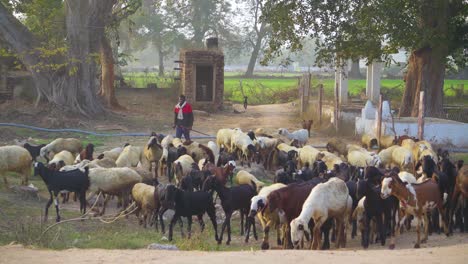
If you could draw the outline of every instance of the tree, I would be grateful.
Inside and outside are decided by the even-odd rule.
[[[270,40],[268,49],[264,62],[278,55],[285,42],[288,49],[301,50],[301,40],[308,35],[317,38],[317,61],[319,65],[338,62],[348,58],[366,58],[368,62],[379,60],[389,61],[392,53],[396,53],[400,49],[411,51],[406,77],[405,90],[400,109],[400,116],[418,115],[419,91],[426,91],[426,116],[440,116],[443,111],[443,81],[448,59],[451,58],[462,68],[467,65],[466,49],[463,44],[468,42],[467,26],[468,4],[462,0],[386,0],[366,1],[362,0],[326,1],[311,1],[271,0],[264,6],[263,17],[272,27],[275,37]]]
[[[219,38],[228,38],[231,31],[231,20],[232,12],[230,3],[228,1],[218,0],[166,0],[168,7],[179,11],[181,15],[178,17],[180,25],[184,25],[184,28],[192,42],[192,46],[196,48],[202,48],[204,45],[204,39],[209,35],[218,37]]]
[[[118,13],[125,13],[129,8],[117,0],[110,0],[76,1],[66,0],[63,4],[65,19],[62,24],[66,30],[66,45],[62,48],[50,50],[48,46],[41,42],[41,38],[35,35],[12,14],[14,10],[11,6],[5,7],[5,1],[0,2],[0,37],[16,54],[31,74],[38,94],[38,102],[43,98],[63,109],[89,116],[100,114],[104,112],[105,108],[97,96],[98,88],[96,81],[98,75],[97,66],[97,58],[101,57],[102,72],[102,88],[100,94],[106,103],[113,106],[113,75],[108,72],[109,67],[113,66],[112,51],[106,44],[105,30],[109,23],[116,20],[107,19],[112,16],[113,7],[117,5]],[[19,3],[29,4],[27,0]],[[31,14],[27,19],[35,17]],[[18,8],[23,6],[18,4]],[[60,21],[54,22],[60,24]]]
[[[247,1],[249,10],[250,16],[245,17],[247,21],[246,26],[247,33],[246,35],[247,39],[246,44],[251,48],[251,53],[247,69],[245,73],[245,77],[249,77],[253,76],[254,69],[261,50],[265,47],[266,42],[269,37],[271,32],[269,26],[265,20],[260,20],[261,12],[263,5],[264,0],[254,0],[250,1]]]

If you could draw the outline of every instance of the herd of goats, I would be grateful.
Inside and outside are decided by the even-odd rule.
[[[457,227],[463,232],[468,232],[468,170],[463,161],[451,162],[448,151],[434,150],[429,142],[405,136],[383,136],[379,139],[368,135],[362,136],[362,145],[347,144],[338,138],[330,138],[324,151],[307,144],[310,133],[307,128],[291,132],[282,127],[273,137],[260,129],[246,133],[238,129],[219,129],[215,141],[203,144],[193,141],[183,142],[178,138],[153,133],[146,145],[141,147],[128,144],[94,155],[94,144],[84,146],[78,138],[58,138],[46,145],[0,146],[0,171],[7,186],[6,171],[14,171],[23,176],[22,183],[27,185],[33,164],[35,174],[43,179],[50,194],[45,210],[45,220],[50,206],[54,201],[57,215],[56,222],[60,221],[58,195],[64,195],[63,202],[68,200],[69,193],[74,193],[80,203],[80,210],[84,215],[91,194],[105,197],[97,213],[103,215],[110,197],[117,196],[125,211],[131,203],[140,222],[146,228],[148,222],[164,231],[163,213],[170,208],[175,211],[169,225],[169,240],[173,239],[173,226],[178,222],[183,230],[182,216],[187,218],[189,238],[193,216],[197,216],[202,232],[205,226],[202,216],[207,213],[214,229],[216,242],[222,243],[224,232],[227,228],[227,245],[231,240],[231,218],[234,211],[240,211],[241,233],[248,243],[251,231],[257,240],[255,217],[259,220],[265,234],[260,248],[269,249],[269,230],[275,228],[277,235],[277,243],[284,248],[302,248],[306,245],[313,249],[330,249],[330,238],[337,248],[345,247],[348,227],[353,238],[361,231],[361,245],[366,249],[370,243],[380,242],[383,247],[390,236],[390,248],[395,248],[395,238],[401,231],[410,229],[412,219],[417,232],[416,248],[426,242],[431,232],[444,232],[448,237]],[[218,198],[226,216],[218,233],[215,205]],[[258,171],[274,174],[274,184],[268,185],[258,179],[265,178]],[[169,184],[161,183],[162,177],[168,177]],[[47,162],[37,162],[38,158]]]

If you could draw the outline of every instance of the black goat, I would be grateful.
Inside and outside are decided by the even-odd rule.
[[[80,201],[80,212],[85,213],[86,211],[86,192],[89,187],[90,183],[88,173],[89,175],[89,170],[86,166],[84,172],[79,169],[63,172],[59,171],[55,171],[48,169],[43,163],[37,162],[34,165],[34,175],[40,175],[47,187],[50,194],[50,198],[46,205],[45,212],[44,220],[47,220],[48,213],[48,209],[50,206],[55,195],[55,204],[57,217],[55,221],[59,222],[60,218],[58,202],[58,195],[60,191],[65,190],[72,191],[78,193]]]
[[[197,164],[193,162],[192,167],[192,169],[189,174],[183,177],[180,184],[181,189],[185,191],[191,191],[191,192],[195,189],[200,191],[202,188],[203,183],[207,177],[211,175],[211,171],[200,170]]]
[[[365,179],[358,180],[357,185],[357,198],[367,197],[364,203],[365,215],[365,226],[362,235],[361,245],[365,248],[369,247],[370,223],[373,218],[376,222],[380,241],[382,246],[385,245],[387,234],[387,228],[390,228],[390,232],[392,237],[394,236],[395,232],[396,219],[395,218],[398,205],[398,201],[393,197],[386,199],[382,199],[380,195],[380,187],[375,185],[380,183],[383,175],[376,167],[367,167],[365,173]],[[390,246],[394,248],[394,245]]]
[[[26,149],[27,149],[31,156],[33,161],[36,161],[36,159],[40,154],[40,149],[47,145],[46,144],[34,145],[32,145],[28,143],[24,143],[23,147]]]
[[[173,227],[176,221],[182,217],[187,217],[188,225],[188,235],[190,239],[191,234],[192,216],[197,215],[202,232],[204,229],[205,225],[203,221],[203,213],[207,213],[213,225],[215,232],[215,240],[219,242],[218,237],[217,226],[215,209],[212,196],[207,192],[188,192],[179,189],[173,185],[168,185],[162,198],[162,205],[170,208],[174,208],[175,212],[169,226],[169,234],[168,239],[172,242],[173,234]],[[182,221],[180,221],[180,222],[182,226]]]
[[[221,204],[225,214],[225,220],[223,223],[218,242],[218,244],[221,244],[223,238],[223,234],[226,227],[227,227],[228,237],[226,244],[229,245],[231,240],[231,225],[230,221],[233,211],[240,210],[241,228],[241,236],[244,232],[244,220],[249,214],[251,198],[256,195],[256,185],[252,180],[252,185],[245,184],[229,188],[224,186],[224,184],[217,180],[217,178],[213,176],[209,176],[205,181],[203,185],[203,191],[208,191],[212,190],[216,191],[221,201]],[[256,233],[255,225],[253,225],[254,233]],[[246,227],[248,226],[246,219]]]

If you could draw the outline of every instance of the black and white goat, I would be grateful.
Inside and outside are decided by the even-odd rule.
[[[48,214],[48,210],[55,196],[55,204],[57,217],[56,220],[58,223],[60,220],[59,208],[58,201],[58,195],[60,191],[65,190],[78,193],[80,202],[80,212],[85,213],[86,211],[86,192],[90,186],[89,175],[89,171],[88,167],[85,167],[84,171],[78,169],[70,171],[56,171],[48,169],[42,162],[36,162],[34,165],[34,175],[40,175],[46,185],[48,190],[50,194],[50,198],[46,205],[44,219],[46,222]]]

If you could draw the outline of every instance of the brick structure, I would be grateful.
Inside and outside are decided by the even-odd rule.
[[[181,73],[180,77],[181,81],[181,93],[185,94],[188,101],[196,108],[212,111],[220,110],[223,106],[224,84],[224,55],[222,51],[218,49],[216,44],[215,48],[203,49],[194,49],[182,50],[180,54],[181,68]]]

